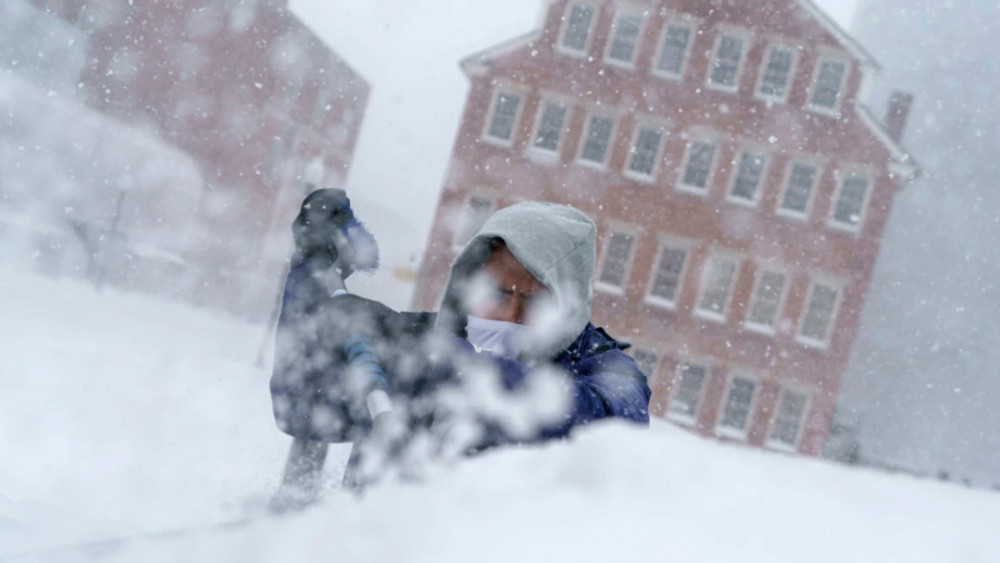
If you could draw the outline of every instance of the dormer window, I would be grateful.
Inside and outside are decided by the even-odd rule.
[[[734,91],[738,89],[739,74],[743,61],[746,41],[744,37],[738,35],[722,33],[718,38],[713,59],[709,68],[708,85],[723,90]]]
[[[571,54],[582,55],[586,53],[595,17],[595,7],[588,4],[573,3],[569,5],[564,20],[564,25],[559,45],[560,50]]]
[[[828,112],[837,112],[848,68],[848,64],[843,60],[832,58],[821,58],[818,63],[809,100],[810,107]]]
[[[644,19],[641,14],[631,13],[619,13],[613,27],[613,33],[607,55],[607,60],[613,63],[628,66],[632,65],[635,55]]]

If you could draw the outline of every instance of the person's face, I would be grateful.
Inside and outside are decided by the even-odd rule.
[[[483,270],[491,286],[487,297],[471,312],[475,316],[487,319],[522,324],[526,322],[531,307],[549,293],[549,289],[533,276],[514,256],[503,243],[493,250],[483,266]]]

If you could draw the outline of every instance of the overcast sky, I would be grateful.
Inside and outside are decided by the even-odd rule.
[[[538,27],[543,0],[353,0],[349,2],[331,2],[327,0],[292,0],[292,10],[373,86],[347,188],[362,218],[367,217],[380,240],[387,267],[415,258],[425,243],[467,95],[468,82],[457,65],[462,58]],[[815,2],[847,29],[858,0],[819,0]],[[394,304],[406,306],[402,299]]]

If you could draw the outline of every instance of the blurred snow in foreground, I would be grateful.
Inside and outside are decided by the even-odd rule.
[[[107,561],[339,561],[655,561],[744,562],[817,561],[1000,562],[1000,542],[994,528],[1000,517],[1000,495],[857,469],[706,441],[658,421],[646,432],[612,423],[579,434],[572,442],[489,454],[455,467],[434,469],[425,485],[384,485],[360,499],[332,490],[322,504],[299,515],[259,520],[236,529],[157,540],[135,540],[99,557]],[[147,297],[95,292],[87,285],[0,272],[0,454],[0,558],[49,546],[237,519],[260,508],[275,488],[289,441],[272,425],[266,371],[253,365],[263,328]],[[98,555],[65,550],[25,560],[75,561]],[[343,447],[327,463],[334,474],[343,464]]]

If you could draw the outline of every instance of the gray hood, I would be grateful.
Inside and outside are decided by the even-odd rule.
[[[575,340],[590,321],[593,292],[591,283],[595,264],[596,228],[592,220],[579,210],[568,206],[542,202],[524,202],[499,210],[491,216],[455,259],[441,305],[438,324],[462,334],[465,327],[466,317],[459,297],[466,283],[488,258],[490,238],[500,238],[519,262],[553,293],[559,317],[557,323],[547,323],[546,333],[530,351],[530,357],[541,358],[553,357]]]

